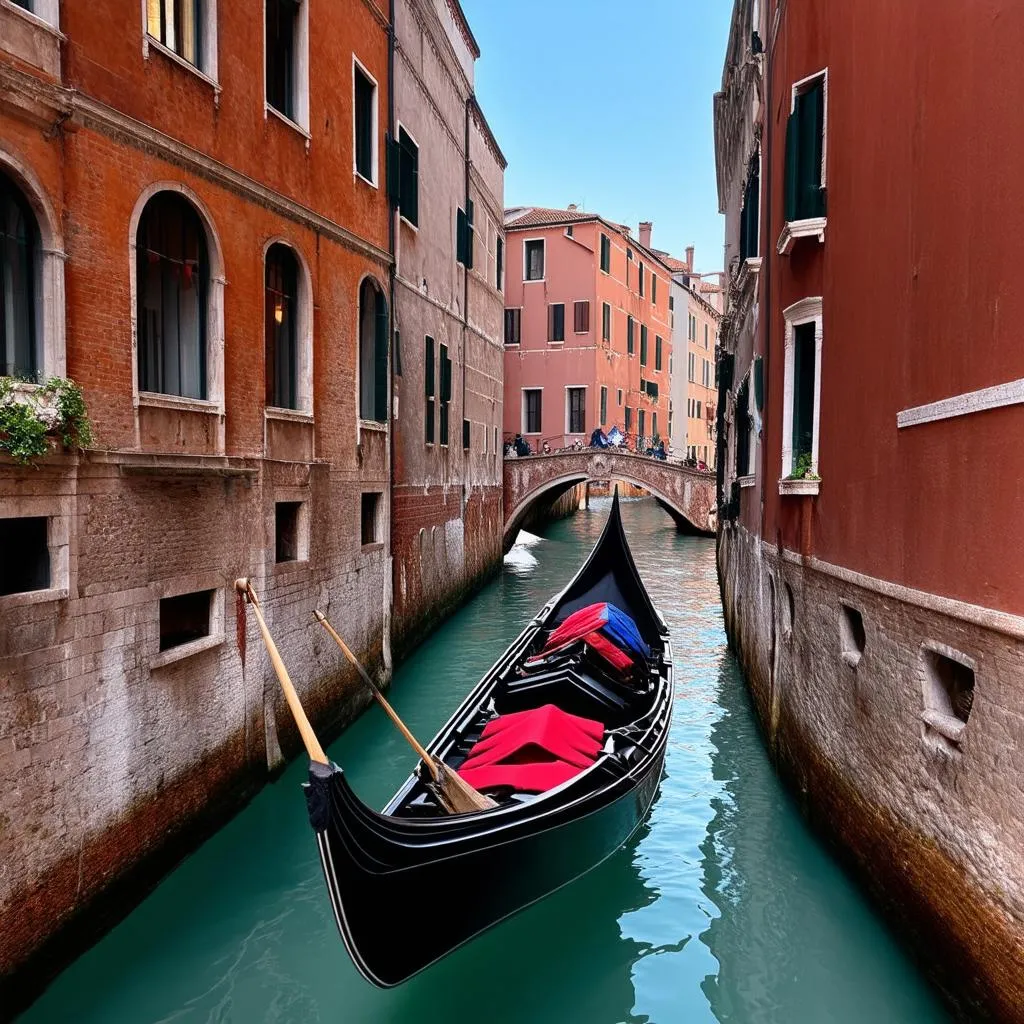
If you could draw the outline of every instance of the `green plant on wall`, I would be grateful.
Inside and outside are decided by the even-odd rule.
[[[799,456],[793,469],[787,478],[791,480],[818,480],[821,478],[817,474],[812,471],[812,458],[810,453],[805,452]]]
[[[88,446],[92,440],[92,433],[81,389],[72,380],[52,377],[40,386],[27,387],[11,377],[0,377],[0,452],[7,452],[18,464],[27,465],[48,454],[51,449],[51,437],[55,436],[65,448],[76,449]]]

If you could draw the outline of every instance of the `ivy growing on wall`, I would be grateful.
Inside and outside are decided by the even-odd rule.
[[[79,449],[88,446],[93,438],[82,392],[74,380],[52,377],[40,386],[29,386],[11,377],[0,377],[0,452],[6,452],[19,464],[28,465],[50,453],[55,438],[67,449]]]

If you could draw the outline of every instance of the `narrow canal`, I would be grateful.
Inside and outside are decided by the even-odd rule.
[[[941,1006],[855,889],[807,829],[771,771],[736,664],[726,648],[716,582],[713,541],[677,536],[668,516],[650,499],[624,502],[624,521],[641,573],[672,627],[677,669],[676,710],[665,778],[650,820],[628,846],[586,877],[488,933],[395,991],[374,990],[356,974],[336,933],[299,788],[306,767],[298,762],[178,869],[123,923],[59,977],[23,1021],[134,1024],[153,1022],[416,1022],[604,1024],[719,1021],[827,1024],[945,1021]],[[415,732],[429,738],[529,616],[573,573],[600,533],[609,502],[595,501],[590,510],[552,526],[543,538],[515,547],[500,578],[432,636],[397,673],[392,698]],[[380,807],[410,768],[410,754],[383,714],[372,708],[329,749],[366,801]],[[381,909],[396,929],[430,927],[390,905]]]

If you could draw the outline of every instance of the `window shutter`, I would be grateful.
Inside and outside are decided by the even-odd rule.
[[[401,147],[399,141],[388,136],[386,143],[387,177],[387,192],[389,201],[394,208],[400,207],[401,193]]]
[[[799,126],[799,116],[798,111],[794,111],[787,119],[785,169],[784,200],[785,221],[790,222],[799,219],[798,209],[799,181],[798,169],[800,149]]]
[[[441,392],[440,397],[442,402],[447,403],[451,401],[452,387],[452,362],[447,354],[447,347],[442,345],[441,370]]]
[[[471,430],[470,423],[468,419],[463,419],[463,449],[467,451],[470,447]]]
[[[466,223],[465,258],[464,263],[467,269],[472,269],[474,264],[474,204],[470,199],[467,203],[467,212],[465,218]]]
[[[425,394],[428,398],[434,396],[435,390],[435,371],[434,348],[434,340],[431,336],[426,336],[425,341],[425,362],[424,366]]]
[[[818,79],[808,90],[797,98],[796,112],[799,117],[800,158],[799,163],[800,196],[798,202],[799,214],[803,219],[825,216],[824,196],[821,184],[824,102],[824,79]]]
[[[388,386],[388,312],[383,297],[378,296],[376,313],[374,361],[375,378],[374,385],[374,419],[379,422],[387,422]]]
[[[498,236],[496,247],[496,282],[495,286],[500,290],[503,286],[503,267],[504,243],[502,238]]]
[[[628,354],[634,354],[634,320],[630,315],[627,319],[627,350]]]

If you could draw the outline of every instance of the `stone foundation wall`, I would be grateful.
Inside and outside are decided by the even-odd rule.
[[[812,820],[836,846],[955,1007],[971,1018],[1024,1021],[1024,734],[1020,695],[1024,647],[1024,620],[893,586],[771,548],[731,523],[719,533],[718,565],[729,642],[740,660],[775,761]],[[927,667],[937,653],[974,670],[973,702],[959,741],[946,737],[958,732],[949,718],[933,717],[939,731],[922,720],[922,712],[936,703],[936,680]],[[863,635],[858,636],[844,605],[862,617]]]

